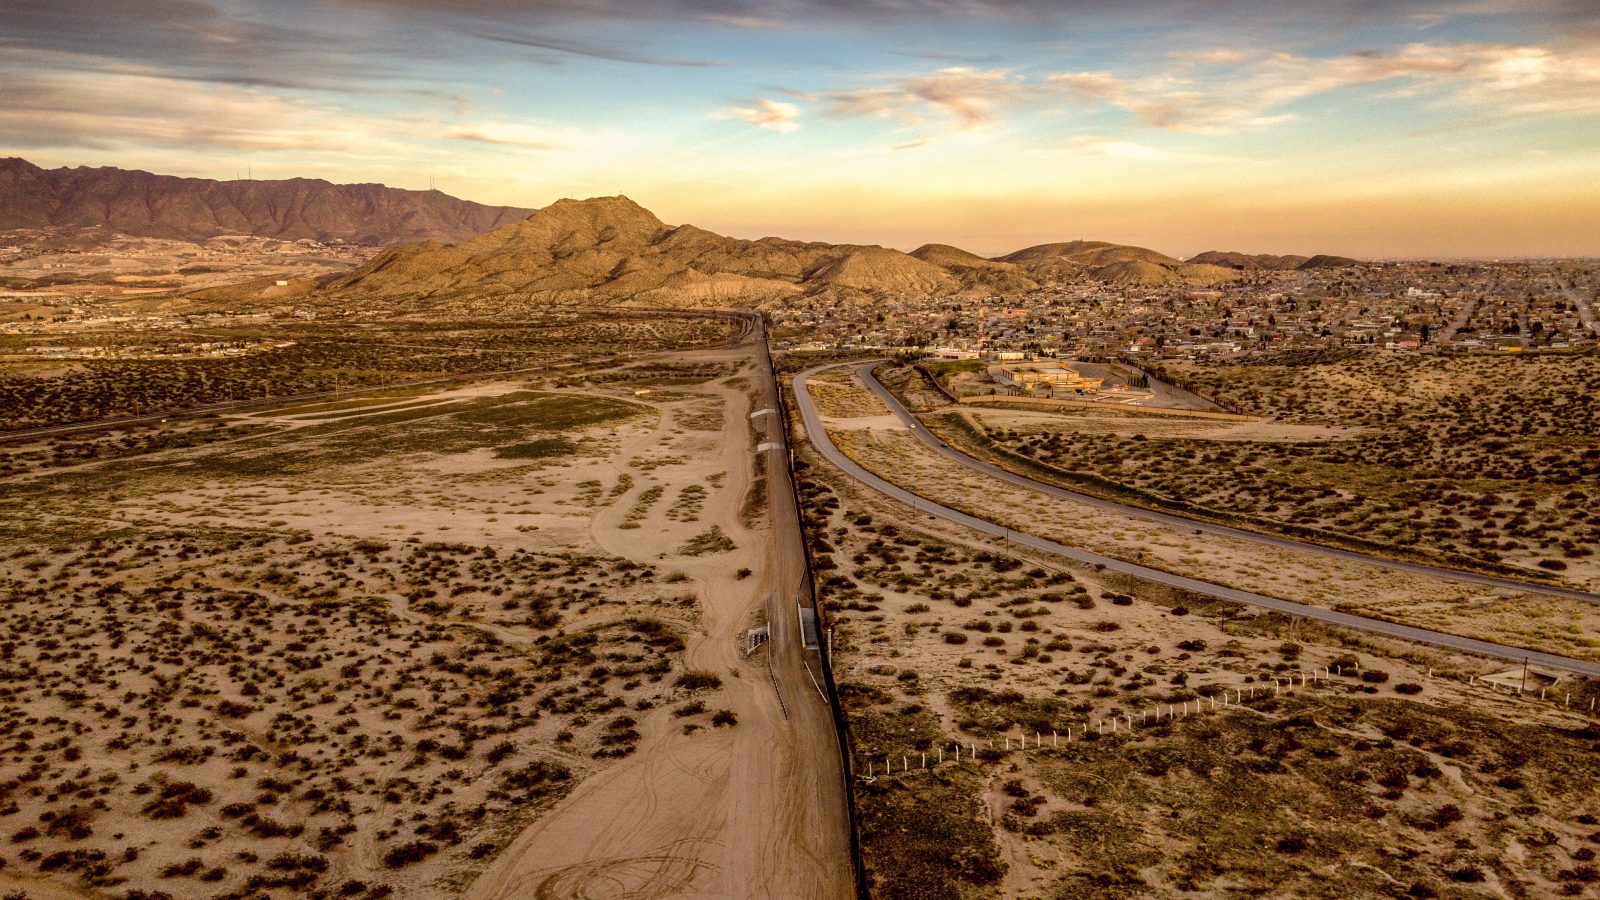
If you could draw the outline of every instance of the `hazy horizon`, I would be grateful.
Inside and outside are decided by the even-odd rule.
[[[1136,244],[1184,257],[1207,249],[1398,258],[1574,257],[1600,254],[1600,12],[1584,2],[1541,4],[1518,0],[1344,0],[1309,11],[1258,3],[1136,2],[1112,11],[1081,3],[885,0],[856,4],[676,0],[639,11],[593,0],[486,2],[143,0],[112,16],[85,0],[22,1],[0,25],[0,152],[45,165],[108,165],[198,177],[317,178],[441,191],[484,203],[539,207],[561,197],[625,194],[664,218],[742,237],[776,236],[910,248],[938,241],[990,256],[1037,243],[1084,238]]]

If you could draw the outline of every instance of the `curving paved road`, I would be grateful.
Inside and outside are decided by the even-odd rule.
[[[1600,594],[1564,587],[1397,560],[1329,546],[1261,533],[1124,504],[1034,480],[1004,468],[973,457],[950,447],[929,432],[874,375],[872,370],[882,363],[872,363],[859,373],[866,386],[926,445],[938,453],[964,466],[1023,487],[1059,498],[1134,517],[1211,534],[1250,541],[1393,570],[1501,589],[1600,603]]]
[[[808,378],[822,370],[857,364],[846,362],[815,367],[797,375],[792,386],[809,441],[826,460],[870,488],[937,517],[1022,546],[1195,593],[1391,637],[1501,659],[1532,663],[1543,667],[1600,677],[1600,663],[1535,651],[1350,614],[1231,588],[1096,554],[1000,526],[986,520],[937,504],[899,487],[860,466],[837,448],[828,435],[807,386]],[[932,437],[866,372],[868,387],[874,387],[917,435],[936,449],[949,449]],[[1033,489],[1052,492],[1051,486],[1039,484],[949,450],[949,454],[960,462]],[[1202,525],[1179,519],[1182,525]],[[1136,513],[1150,519],[1144,510]],[[1299,550],[1301,545],[1285,542]]]

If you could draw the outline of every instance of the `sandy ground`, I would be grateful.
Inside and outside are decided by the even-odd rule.
[[[236,888],[281,850],[324,858],[327,888],[345,879],[406,896],[846,896],[850,877],[844,839],[810,756],[834,749],[803,745],[776,694],[763,651],[742,660],[738,639],[762,618],[774,576],[765,517],[747,526],[739,515],[756,472],[747,354],[734,350],[660,357],[718,362],[723,374],[650,386],[604,380],[541,393],[582,411],[587,400],[629,403],[633,418],[558,433],[566,445],[544,455],[503,457],[504,442],[551,438],[503,416],[529,384],[488,382],[421,397],[387,397],[368,405],[321,405],[237,418],[274,432],[15,477],[52,544],[45,549],[20,536],[5,548],[7,587],[70,595],[113,576],[137,596],[146,584],[190,592],[191,600],[245,594],[272,605],[246,622],[191,611],[192,624],[239,643],[196,669],[180,655],[158,657],[153,684],[134,660],[122,687],[158,692],[169,672],[205,702],[160,694],[150,740],[120,749],[104,724],[74,725],[86,711],[24,688],[3,698],[3,717],[54,716],[40,740],[76,726],[86,762],[148,776],[193,779],[218,797],[203,813],[153,823],[138,812],[144,799],[115,790],[87,842],[65,842],[68,852],[97,847],[117,860],[129,842],[140,855],[115,869],[126,885],[198,897]],[[273,817],[306,826],[305,835],[256,839],[214,812],[260,778],[279,777],[275,756],[257,757],[235,775],[220,757],[207,766],[155,762],[160,737],[214,741],[214,697],[239,698],[239,678],[264,674],[267,692],[243,698],[254,711],[226,721],[269,749],[284,747],[275,714],[291,713],[322,770],[351,780],[348,837],[329,847],[311,845],[319,827],[340,825],[298,794],[273,800]],[[49,673],[103,644],[107,627],[74,615],[63,655],[24,604],[6,603],[0,611],[30,629],[14,656]],[[448,744],[457,728],[500,728],[515,739],[505,761],[483,758],[498,736],[449,759],[418,749],[418,760],[360,753],[361,747]],[[541,803],[494,795],[507,771],[539,760],[559,762],[572,777]],[[39,875],[8,851],[0,891],[24,888],[30,897],[81,896],[72,868]],[[631,675],[599,679],[585,667],[550,673],[551,639],[601,634],[596,656]],[[413,836],[412,824],[452,822],[462,833],[419,862],[386,869],[382,854]],[[631,630],[638,621],[663,623],[684,642],[657,670]],[[305,652],[335,660],[331,670],[373,674],[291,676],[284,701],[274,667]],[[690,696],[672,682],[690,669],[719,675],[721,687],[695,692],[706,711],[680,714]],[[300,618],[328,603],[360,604],[373,625],[335,615],[309,630]],[[638,733],[621,758],[594,754],[622,718]],[[536,624],[523,593],[559,600],[559,630]],[[189,857],[204,858],[207,884],[155,873]],[[165,642],[164,615],[132,626],[134,648]],[[213,534],[239,536],[246,549],[217,557],[206,547]],[[0,750],[0,784],[30,764],[25,756]],[[192,844],[199,817],[216,823],[223,836]],[[53,808],[55,794],[22,805],[29,822]],[[503,701],[483,699],[503,677],[516,686]],[[485,415],[485,432],[456,425],[465,414]],[[23,848],[49,852],[60,839],[49,834]],[[385,795],[382,786],[393,777],[418,787]],[[107,549],[86,543],[94,534],[117,535]],[[714,711],[728,710],[737,724],[714,726]],[[327,691],[314,705],[300,702],[303,690]],[[458,654],[484,665],[450,668]],[[485,719],[486,703],[512,710]]]
[[[724,678],[724,702],[740,716],[737,728],[687,737],[668,719],[647,730],[636,756],[581,785],[566,802],[525,832],[472,887],[469,897],[837,897],[841,860],[818,851],[827,847],[815,832],[819,817],[804,789],[807,748],[797,747],[764,666],[764,650],[747,661],[739,656],[739,636],[759,618],[771,586],[767,529],[749,530],[740,521],[739,502],[755,473],[750,445],[749,397],[723,384],[711,392],[723,402],[724,420],[719,438],[684,447],[693,463],[655,469],[628,494],[595,518],[590,529],[594,541],[611,553],[687,572],[703,600],[696,633],[684,655],[689,668],[715,672]],[[622,529],[631,500],[653,485],[677,489],[710,467],[729,475],[707,503],[701,520],[720,527],[737,545],[730,553],[695,558],[677,554],[689,533],[662,518],[660,504],[637,529]],[[644,454],[669,442],[659,431],[630,438],[619,459]],[[738,579],[739,568],[749,568],[756,574]]]
[[[1548,800],[1533,820],[1504,817],[1522,798],[1464,760],[1461,752],[1416,739],[1402,751],[1437,774],[1387,797],[1389,824],[1378,830],[1363,813],[1338,815],[1327,799],[1349,789],[1299,761],[1271,779],[1281,797],[1304,808],[1250,807],[1250,796],[1227,801],[1228,776],[1214,776],[1153,804],[1144,764],[1192,759],[1198,748],[1265,726],[1269,735],[1300,715],[1321,723],[1324,757],[1357,760],[1381,751],[1393,733],[1368,721],[1344,722],[1353,697],[1392,704],[1397,683],[1415,687],[1416,721],[1459,721],[1463,738],[1494,748],[1506,732],[1533,746],[1583,722],[1560,703],[1583,683],[1533,672],[1531,693],[1517,695],[1520,670],[1255,612],[1176,615],[1172,600],[1146,585],[1026,552],[908,509],[856,484],[807,451],[805,456],[843,501],[823,522],[852,590],[834,597],[840,679],[885,698],[853,708],[858,772],[876,766],[876,785],[861,800],[870,818],[899,803],[970,810],[991,840],[1002,872],[991,882],[963,880],[968,869],[952,865],[945,876],[965,897],[1046,898],[1085,896],[1377,896],[1395,880],[1390,833],[1448,803],[1463,812],[1463,825],[1394,837],[1424,861],[1423,873],[1500,858],[1478,896],[1554,895],[1570,853],[1582,854],[1587,830],[1558,762],[1539,783]],[[1218,689],[1262,688],[1274,674],[1312,671],[1340,663],[1383,676],[1382,689],[1354,679],[1296,689],[1267,709],[1205,710],[1175,728],[1054,752],[1046,725],[1043,751],[1009,752],[995,762],[947,769],[941,778],[917,772],[922,754],[942,744],[947,760],[954,743],[1016,747],[1023,729],[1005,713],[1077,729]],[[867,835],[867,862],[892,897],[926,876],[926,868],[903,871],[904,858],[925,852],[936,863],[942,853],[891,832]],[[1323,830],[1341,849],[1338,861],[1271,858],[1274,840]],[[963,691],[1014,691],[1031,705],[970,706],[955,699]],[[916,728],[885,731],[872,723],[892,710],[927,709]],[[1064,572],[1083,603],[1049,602],[1047,578]],[[982,560],[1015,556],[1032,574],[997,575]],[[1219,840],[1198,839],[1180,817],[1201,817]],[[909,758],[912,773],[883,776],[884,758]],[[984,843],[963,832],[947,852],[972,853]],[[901,562],[881,566],[875,557],[884,543],[901,552]],[[943,545],[946,563],[929,565],[920,551]]]

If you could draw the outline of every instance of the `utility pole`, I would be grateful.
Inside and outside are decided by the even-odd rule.
[[[1519,690],[1519,694],[1525,691],[1527,686],[1529,659],[1525,655],[1521,684]]]

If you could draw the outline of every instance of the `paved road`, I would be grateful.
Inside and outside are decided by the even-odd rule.
[[[1449,345],[1467,325],[1482,300],[1479,295],[1475,294],[1466,300],[1449,323],[1435,335],[1435,342],[1442,346]],[[1490,290],[1495,286],[1491,283]]]
[[[1033,480],[1001,467],[972,457],[946,445],[925,428],[873,374],[876,363],[860,372],[863,381],[923,443],[942,455],[967,467],[1023,487],[1075,502],[1143,519],[1211,534],[1250,541],[1383,568],[1496,588],[1600,603],[1600,595],[1576,589],[1391,559],[1339,548],[1260,533],[1124,504]]]
[[[810,376],[822,370],[859,363],[840,363],[812,368],[797,375],[794,381],[796,404],[811,443],[829,462],[872,489],[933,515],[1018,545],[1195,593],[1383,635],[1481,655],[1600,677],[1600,664],[1340,612],[1231,588],[1111,558],[1010,529],[933,502],[901,488],[858,465],[838,450],[827,433],[806,384]],[[891,396],[885,399],[911,427],[915,422]],[[1051,487],[1020,480],[1027,487],[1046,491]],[[963,463],[977,461],[955,453]],[[925,431],[917,424],[912,431],[921,435]],[[868,377],[869,386],[878,384]]]
[[[1591,330],[1600,339],[1600,321],[1597,317],[1592,304],[1569,280],[1563,284],[1562,290],[1576,307],[1582,324]]]

